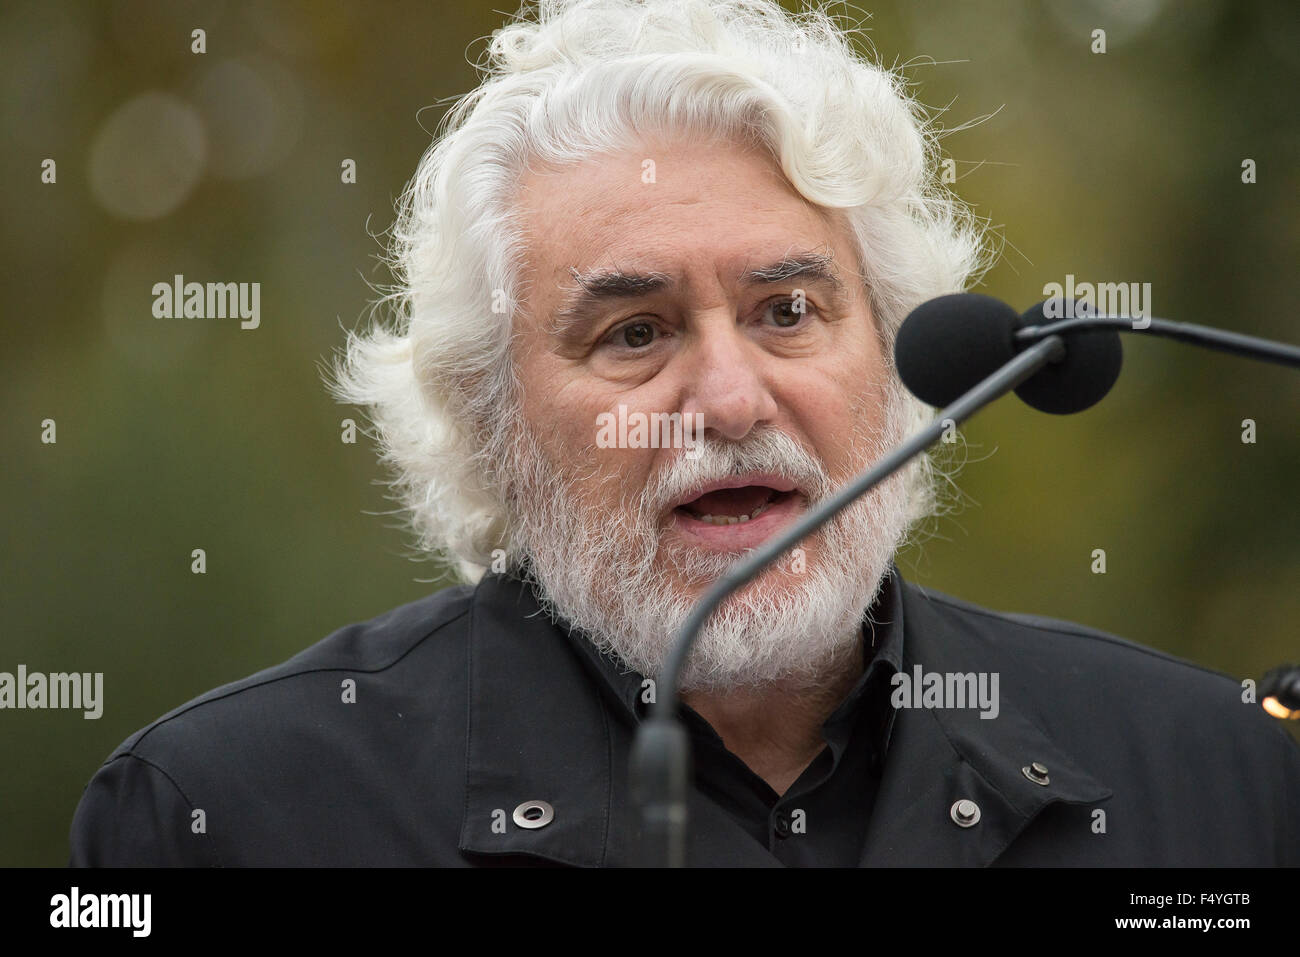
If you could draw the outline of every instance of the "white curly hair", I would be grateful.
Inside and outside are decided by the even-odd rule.
[[[520,285],[521,240],[515,203],[519,179],[534,161],[555,167],[630,146],[648,129],[678,130],[760,143],[807,202],[842,212],[851,226],[892,377],[892,339],[909,310],[930,297],[966,289],[989,263],[984,231],[970,211],[939,182],[939,128],[907,91],[904,79],[856,50],[851,39],[860,32],[820,6],[792,14],[770,0],[538,0],[491,36],[480,85],[455,103],[400,199],[387,259],[397,282],[375,306],[390,306],[392,315],[349,335],[327,383],[337,401],[367,407],[383,462],[392,470],[392,494],[406,510],[422,551],[447,560],[472,582],[498,557],[513,565],[522,558],[499,477],[521,399],[509,348],[516,310],[527,303]],[[907,475],[912,524],[935,512],[937,471],[930,457],[921,457]],[[916,429],[932,419],[932,409],[908,397],[909,426]]]

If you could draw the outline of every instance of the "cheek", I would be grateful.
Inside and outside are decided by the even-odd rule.
[[[537,442],[555,468],[567,474],[573,474],[575,468],[589,466],[594,452],[593,430],[587,427],[588,417],[584,412],[547,402],[525,410],[525,416]]]
[[[544,454],[558,472],[577,481],[576,493],[585,501],[592,503],[611,503],[640,492],[650,468],[652,450],[604,446],[604,439],[611,431],[603,416],[608,416],[617,423],[617,402],[626,400],[600,394],[574,381],[553,391],[548,391],[544,384],[535,391],[536,398],[525,406],[525,418]]]
[[[827,415],[834,415],[836,409],[842,410],[860,406],[865,402],[870,407],[875,396],[883,393],[884,378],[887,370],[875,340],[855,337],[854,341],[842,344],[827,353],[825,362],[820,364],[818,385],[813,393]]]
[[[821,369],[815,380],[808,380],[786,394],[797,420],[814,445],[815,450],[832,473],[842,479],[860,471],[861,462],[850,461],[856,436],[862,433],[876,434],[885,424],[887,393],[886,382],[887,368],[880,359],[879,350],[874,345],[857,352],[845,350],[832,357]]]
[[[583,436],[588,433],[587,424],[595,415],[586,413],[590,398],[579,385],[567,375],[562,365],[550,354],[539,349],[520,348],[514,357],[523,396],[523,417],[539,444],[556,463],[563,462],[562,454],[570,454],[584,447]]]

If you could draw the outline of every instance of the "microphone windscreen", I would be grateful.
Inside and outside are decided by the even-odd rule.
[[[1069,414],[1085,410],[1100,401],[1110,390],[1118,379],[1122,365],[1122,346],[1119,332],[1113,328],[1064,332],[1065,357],[1059,362],[1049,364],[1015,389],[1015,393],[1030,406],[1050,414]],[[1050,313],[1058,318],[1050,318],[1046,307],[1049,299],[1028,309],[1019,320],[1020,327],[1043,326],[1058,321],[1061,316],[1087,316],[1089,307],[1079,302],[1075,311],[1064,311],[1065,304],[1058,301]]]
[[[894,351],[896,368],[903,383],[913,394],[931,406],[945,407],[1015,357],[1017,350],[1012,338],[1021,321],[1012,308],[999,300],[980,294],[964,293],[941,296],[923,303],[911,312],[898,331]]]

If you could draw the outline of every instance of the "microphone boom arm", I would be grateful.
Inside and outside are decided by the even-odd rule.
[[[1136,326],[1132,317],[1092,316],[1057,321],[1048,324],[1023,327],[1013,334],[1017,342],[1033,342],[1043,337],[1093,329],[1108,329],[1146,333],[1245,357],[1296,367],[1300,367],[1300,347],[1215,328],[1157,318],[1143,320],[1148,325]]]

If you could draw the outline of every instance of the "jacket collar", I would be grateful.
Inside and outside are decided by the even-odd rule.
[[[516,578],[486,576],[475,591],[468,629],[468,729],[465,804],[459,848],[473,855],[522,855],[573,866],[626,865],[635,859],[636,826],[629,796],[626,764],[631,741],[630,728],[616,717],[568,639],[540,608],[530,586]],[[1111,792],[1090,776],[1003,694],[996,720],[981,719],[977,710],[900,709],[895,718],[863,856],[862,865],[982,866],[993,862],[1043,808],[1054,802],[1087,803],[1109,798]],[[903,671],[918,664],[928,671],[981,671],[975,642],[934,608],[922,590],[903,583],[901,609],[904,624]],[[779,862],[721,810],[692,790],[689,808],[688,863],[722,866],[779,866]],[[512,818],[516,806],[530,800],[544,800],[554,808],[554,820],[537,830],[518,827]],[[951,806],[963,798],[977,803],[981,816],[976,826],[961,828],[950,817]],[[1045,787],[1027,779],[1020,769],[1036,761],[1049,768],[1050,784]]]
[[[898,709],[861,862],[862,866],[986,866],[994,862],[1042,809],[1053,803],[1087,804],[1109,798],[1113,793],[1088,773],[1005,693],[1007,682],[1000,682],[999,709],[996,718],[983,719],[977,709]],[[923,589],[906,584],[903,601],[906,630],[903,672],[910,672],[919,664],[924,671],[970,673],[989,669],[987,646],[967,633],[974,625],[942,615]],[[981,812],[977,824],[961,828],[952,818],[953,805],[964,799],[974,802]],[[1041,786],[1021,770],[1036,762],[1048,769],[1049,784]]]

